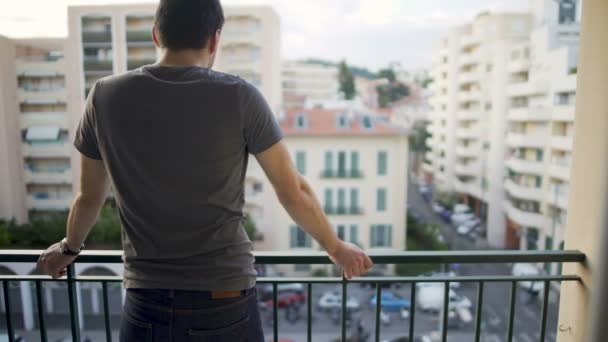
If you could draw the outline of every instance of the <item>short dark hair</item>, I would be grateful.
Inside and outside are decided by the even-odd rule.
[[[200,49],[205,48],[210,38],[219,30],[223,27],[225,18],[222,7],[219,0],[161,0],[156,12],[155,19],[155,26],[160,44],[164,47],[171,50]]]

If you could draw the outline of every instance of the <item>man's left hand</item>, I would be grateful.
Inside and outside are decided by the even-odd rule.
[[[60,250],[60,243],[55,243],[42,253],[37,262],[37,267],[45,274],[47,274],[56,279],[65,276],[67,273],[67,266],[71,264],[75,260],[77,256],[73,256],[67,255],[62,254]]]

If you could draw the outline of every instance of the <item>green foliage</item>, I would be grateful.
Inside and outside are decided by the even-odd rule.
[[[254,241],[256,236],[257,228],[255,223],[251,217],[247,215],[245,218],[244,225],[245,230],[248,237],[250,241]]]
[[[435,81],[431,78],[426,78],[420,82],[423,88],[427,88]]]
[[[354,76],[361,77],[369,79],[373,79],[376,78],[376,74],[368,69],[363,67],[359,67],[350,65],[349,69]],[[310,58],[303,60],[304,63],[336,67],[341,63],[338,63],[331,61],[324,60],[316,58]]]
[[[410,90],[408,86],[402,83],[398,82],[392,82],[388,84],[379,85],[375,88],[378,94],[378,105],[383,108],[386,108],[390,106],[390,104],[402,98],[410,95]]]
[[[311,274],[312,277],[328,277],[328,273],[326,269],[324,268],[317,268],[313,270]]]
[[[377,76],[379,78],[384,78],[388,79],[389,82],[392,83],[396,82],[396,77],[395,73],[392,68],[388,67],[390,68],[380,69]]]
[[[356,92],[353,73],[352,73],[347,64],[344,60],[339,64],[339,73],[338,77],[339,83],[339,91],[343,94],[345,99],[349,100],[355,98]]]
[[[429,122],[416,122],[413,127],[413,131],[409,138],[410,139],[409,144],[410,150],[420,152],[426,152],[430,149],[426,142],[430,136],[430,132],[429,134],[428,129]]]
[[[450,209],[459,201],[459,197],[457,193],[451,192],[439,191],[434,193],[433,198],[434,201]]]
[[[440,228],[438,225],[418,222],[414,217],[408,214],[407,219],[407,236],[406,243],[408,251],[441,251],[449,249],[448,245],[438,239]],[[436,264],[396,264],[396,273],[401,276],[415,276],[430,272],[435,272],[440,270],[440,265]]]

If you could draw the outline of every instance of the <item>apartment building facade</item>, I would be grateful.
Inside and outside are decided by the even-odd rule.
[[[370,113],[343,109],[297,109],[286,112],[280,121],[286,142],[297,169],[309,182],[335,230],[342,239],[359,245],[367,250],[382,250],[399,251],[405,248],[406,229],[407,165],[408,143],[406,131],[390,124]],[[319,245],[299,228],[275,199],[276,207],[271,223],[274,228],[272,245],[275,250],[307,251],[320,250]],[[310,266],[302,265],[289,270],[310,272]]]
[[[507,88],[506,56],[511,47],[529,39],[532,15],[517,13],[481,13],[471,23],[455,28],[440,42],[433,59],[433,77],[431,105],[433,109],[430,129],[431,137],[429,143],[431,151],[427,153],[424,170],[431,173],[438,190],[455,192],[487,222],[487,238],[491,245],[503,247],[505,226],[502,200],[504,196],[503,184],[506,119],[505,115],[507,103],[505,95]]]
[[[513,48],[509,56],[509,84],[507,93],[509,102],[506,164],[508,173],[505,182],[506,195],[504,207],[507,219],[507,247],[518,249],[563,249],[564,233],[567,211],[574,125],[574,103],[576,91],[576,73],[578,62],[578,53],[580,10],[578,1],[564,1],[560,3],[547,1],[534,1],[533,8],[535,16],[534,27],[530,41]]]
[[[0,217],[24,222],[30,217],[56,211],[64,211],[68,209],[72,198],[72,177],[70,169],[70,144],[68,136],[71,129],[67,109],[67,100],[65,82],[65,63],[63,57],[65,39],[23,39],[11,40],[3,37],[3,100],[2,142],[0,144],[7,162],[2,164],[1,171],[3,188],[0,206],[12,208],[3,209]]]
[[[289,109],[294,108],[303,108],[306,101],[325,101],[338,98],[339,91],[338,70],[337,66],[332,66],[317,64],[301,61],[283,61],[282,66],[282,83],[283,101],[285,108]]]

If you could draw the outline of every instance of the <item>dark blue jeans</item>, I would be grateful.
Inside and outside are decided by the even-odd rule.
[[[240,297],[230,298],[212,299],[209,291],[193,291],[162,289],[128,289],[124,306],[120,330],[120,342],[127,342],[264,342],[264,338],[258,309],[256,289],[244,290]]]

